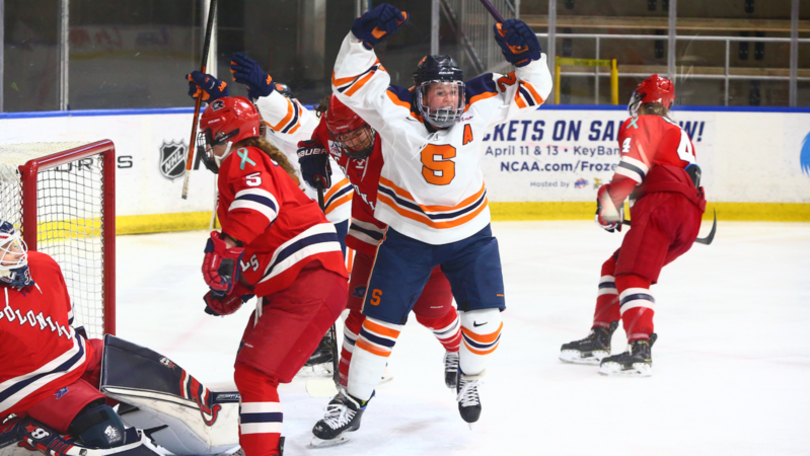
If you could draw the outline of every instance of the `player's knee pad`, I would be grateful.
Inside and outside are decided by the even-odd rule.
[[[124,444],[125,427],[121,419],[113,409],[106,404],[93,406],[92,404],[79,413],[73,420],[68,430],[70,434],[78,438],[81,442],[90,447],[105,449],[117,447]]]
[[[603,263],[601,270],[601,276],[613,276],[616,264],[616,259],[615,255],[611,255],[608,260]]]
[[[460,367],[464,373],[472,375],[477,374],[484,370],[483,358],[497,349],[503,325],[499,309],[484,309],[465,312],[459,312],[462,326],[462,344],[460,348]]]
[[[277,395],[277,388],[279,384],[279,379],[274,376],[258,370],[244,363],[239,362],[235,364],[234,381],[244,401],[245,392],[250,392],[259,396],[270,395]]]

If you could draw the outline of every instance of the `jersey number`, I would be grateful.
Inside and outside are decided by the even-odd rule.
[[[456,157],[456,151],[455,147],[448,145],[437,145],[429,144],[421,151],[421,160],[423,164],[422,175],[428,183],[436,185],[447,185],[452,181],[455,176],[455,163],[450,159]]]
[[[262,184],[262,180],[260,176],[261,172],[257,172],[255,173],[249,174],[245,176],[246,185],[250,186],[251,187],[256,187],[261,185]]]
[[[696,163],[693,146],[689,137],[685,131],[681,129],[681,137],[677,152],[680,159],[689,163]]]

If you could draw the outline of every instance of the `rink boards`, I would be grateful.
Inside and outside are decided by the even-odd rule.
[[[112,139],[116,145],[117,233],[155,232],[207,228],[214,205],[215,176],[195,163],[188,200],[180,199],[192,114],[189,108],[22,113],[7,113],[0,117],[0,143]],[[597,187],[609,181],[620,155],[617,139],[622,121],[627,118],[626,110],[602,106],[546,107],[493,127],[481,141],[481,164],[484,171],[494,220],[559,220],[592,218]],[[692,138],[702,172],[710,209],[715,206],[720,220],[810,221],[810,110],[779,108],[743,109],[682,107],[673,113],[673,121],[680,124]]]

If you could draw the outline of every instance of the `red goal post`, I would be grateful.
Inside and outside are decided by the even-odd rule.
[[[35,143],[0,145],[0,219],[11,222],[20,230],[29,249],[46,253],[55,259],[61,268],[73,303],[75,327],[84,326],[90,337],[100,337],[106,333],[115,334],[115,147],[111,140],[90,143],[79,142]],[[32,277],[36,281],[36,271],[32,271]]]

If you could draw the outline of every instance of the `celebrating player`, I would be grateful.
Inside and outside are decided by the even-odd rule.
[[[53,456],[60,456],[72,448],[76,455],[81,448],[95,448],[124,456],[153,454],[138,437],[127,433],[121,419],[105,400],[105,396],[98,390],[103,344],[100,339],[87,339],[71,327],[73,316],[72,307],[66,284],[59,265],[47,254],[27,251],[27,247],[11,223],[1,221],[0,230],[0,330],[0,420],[12,414],[18,415],[0,425],[0,448],[19,442],[21,446]],[[66,440],[59,434],[70,434],[72,440]]]
[[[599,290],[591,333],[584,339],[564,344],[561,349],[560,359],[567,362],[586,364],[600,364],[600,373],[608,375],[630,375],[649,376],[652,372],[651,348],[657,336],[653,331],[654,299],[649,286],[656,283],[662,268],[689,250],[697,237],[701,219],[706,203],[700,181],[701,173],[696,161],[694,147],[686,132],[669,119],[669,110],[675,98],[674,87],[669,79],[653,75],[638,85],[630,100],[628,107],[631,116],[621,127],[619,138],[622,156],[612,180],[598,189],[596,222],[609,232],[620,231],[623,222],[622,211],[624,200],[630,196],[632,227],[625,235],[621,246],[602,266]],[[629,346],[626,352],[611,357],[611,339],[621,317]]]
[[[383,163],[380,136],[358,116],[332,95],[328,108],[311,140],[300,142],[299,157],[303,178],[308,181],[316,181],[326,174],[328,165],[327,157],[331,154],[348,177],[355,189],[352,205],[352,221],[347,238],[347,245],[355,251],[350,283],[348,307],[350,311],[344,331],[344,339],[340,363],[340,382],[345,388],[351,359],[365,316],[360,312],[377,245],[382,238],[386,225],[374,218],[374,209],[377,203],[377,187]],[[455,388],[459,346],[461,335],[458,315],[452,304],[452,296],[449,282],[437,266],[432,272],[425,288],[413,308],[417,321],[431,329],[445,349],[445,382],[449,388]]]
[[[277,389],[278,383],[288,383],[308,358],[324,334],[345,308],[348,277],[335,228],[326,219],[317,204],[300,191],[294,170],[284,155],[260,136],[260,116],[254,105],[244,97],[223,97],[211,103],[203,114],[200,125],[207,144],[204,153],[219,166],[218,180],[219,198],[217,212],[223,230],[212,232],[205,251],[203,275],[211,290],[205,297],[207,312],[216,315],[232,314],[254,294],[259,296],[256,309],[244,333],[236,359],[234,379],[241,396],[240,419],[240,443],[247,456],[278,456],[282,416]]]
[[[509,20],[495,26],[495,37],[508,61],[518,66],[515,72],[508,75],[486,74],[465,83],[461,70],[452,58],[445,56],[427,56],[417,65],[413,90],[390,85],[390,77],[374,54],[373,46],[398,29],[407,19],[407,14],[385,3],[356,19],[351,31],[343,42],[334,67],[333,88],[334,95],[378,132],[384,161],[379,180],[375,218],[388,226],[378,247],[363,305],[364,320],[351,361],[347,389],[334,398],[329,407],[343,412],[334,423],[326,422],[333,436],[358,428],[361,415],[372,395],[407,316],[436,266],[440,266],[450,283],[459,311],[462,328],[457,396],[460,415],[470,424],[478,420],[482,408],[477,390],[489,355],[498,347],[502,325],[500,313],[505,307],[503,282],[497,240],[491,235],[488,205],[480,162],[479,143],[489,126],[538,107],[551,90],[551,78],[534,31],[520,20]]]

